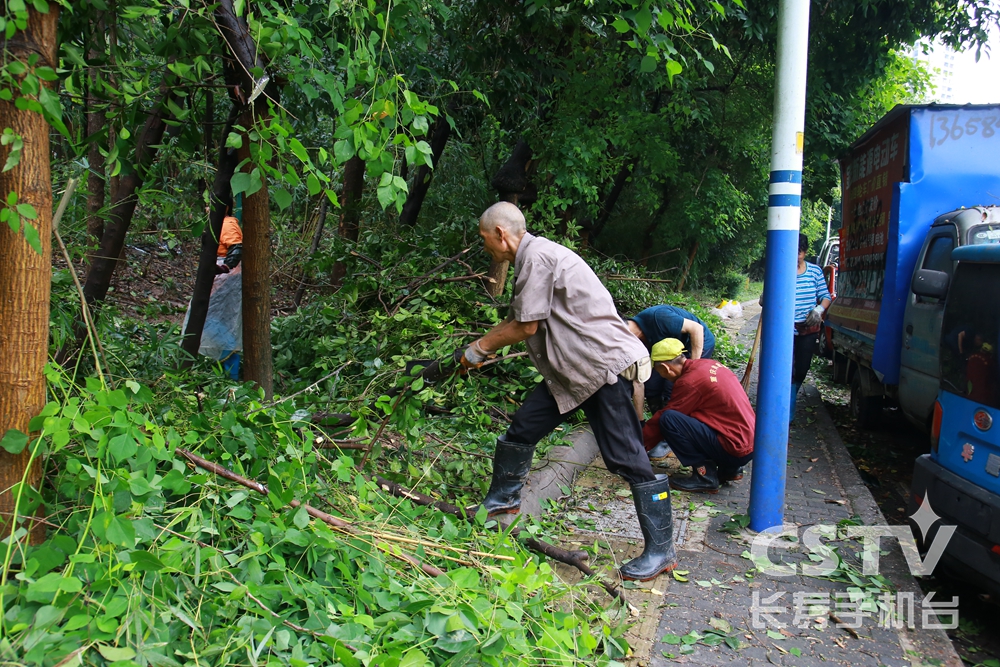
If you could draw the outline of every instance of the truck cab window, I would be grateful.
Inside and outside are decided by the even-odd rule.
[[[1000,408],[998,389],[1000,378],[998,373],[997,352],[1000,341],[1000,301],[992,296],[1000,293],[1000,264],[967,264],[963,263],[956,272],[945,311],[942,330],[941,357],[942,389],[993,408]]]
[[[926,252],[921,268],[944,272],[951,275],[953,270],[953,266],[951,258],[951,253],[954,248],[954,238],[949,234],[935,237],[931,240]],[[921,297],[917,296],[917,303],[923,303],[934,304],[939,302],[939,299],[928,297]]]

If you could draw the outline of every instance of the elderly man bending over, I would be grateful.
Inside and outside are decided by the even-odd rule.
[[[524,216],[515,205],[503,202],[491,206],[480,218],[480,232],[487,252],[494,260],[513,262],[515,282],[508,318],[466,348],[461,362],[468,368],[480,367],[490,352],[524,340],[530,357],[543,378],[517,411],[507,432],[497,440],[490,488],[482,504],[490,516],[519,512],[521,490],[529,473],[536,444],[578,408],[583,410],[592,428],[607,469],[629,481],[645,544],[642,555],[624,564],[619,571],[624,579],[647,580],[676,567],[669,482],[665,475],[655,475],[643,448],[641,427],[631,402],[632,380],[645,381],[651,372],[647,350],[618,316],[611,296],[588,265],[570,249],[526,232]]]
[[[735,481],[743,478],[742,466],[752,459],[755,415],[748,398],[735,374],[719,362],[708,359],[691,360],[683,357],[684,347],[679,340],[667,338],[654,345],[651,354],[655,372],[674,383],[673,395],[669,403],[646,423],[643,433],[647,446],[664,439],[681,463],[692,468],[692,476],[671,478],[670,487],[683,491],[717,493],[721,482]]]

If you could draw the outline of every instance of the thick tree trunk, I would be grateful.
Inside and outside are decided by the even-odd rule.
[[[426,165],[421,165],[416,172],[414,181],[399,218],[400,223],[415,227],[423,203],[430,186],[434,171]],[[437,169],[451,132],[451,126],[444,116],[440,116],[435,123],[431,139],[432,159],[434,169]]]
[[[105,159],[101,151],[102,143],[107,140],[106,123],[106,114],[98,95],[100,84],[99,63],[105,59],[104,34],[104,23],[103,18],[95,22],[94,41],[88,51],[87,58],[91,68],[87,76],[86,121],[86,131],[90,142],[88,150],[88,167],[87,229],[94,243],[100,244],[104,231],[104,219],[102,215],[106,197],[105,168]]]
[[[244,197],[243,208],[243,280],[242,284],[243,350],[243,375],[245,380],[254,382],[264,390],[265,400],[270,400],[273,395],[273,367],[270,331],[271,318],[270,295],[270,220],[269,197],[265,175],[261,172],[262,188],[255,193]],[[239,151],[241,161],[249,156],[249,137],[244,133],[243,146]],[[251,161],[243,168],[250,172],[255,166]],[[244,126],[249,127],[250,117],[246,115]]]
[[[365,162],[360,157],[354,156],[345,163],[343,174],[343,186],[340,200],[342,213],[339,225],[339,236],[354,243],[359,239],[361,202],[364,184]],[[346,274],[346,265],[339,261],[334,264],[332,279],[334,284],[341,284]]]
[[[106,297],[118,259],[124,249],[125,239],[138,202],[137,192],[143,182],[147,170],[155,159],[166,126],[164,122],[167,113],[165,97],[171,93],[164,93],[151,110],[137,139],[133,171],[122,177],[115,192],[108,220],[98,253],[94,257],[84,285],[84,294],[89,304],[93,305],[101,303]]]
[[[5,198],[9,192],[17,193],[18,202],[32,205],[39,215],[30,223],[38,230],[42,250],[41,254],[29,247],[23,232],[15,233],[6,225],[0,225],[0,332],[0,436],[13,428],[28,434],[30,420],[40,412],[46,400],[43,370],[48,354],[52,203],[48,125],[39,113],[20,110],[11,102],[0,102],[0,127],[9,127],[25,141],[20,161],[16,167],[0,175],[0,190]],[[48,15],[29,8],[27,29],[2,45],[9,61],[27,62],[29,57],[41,56],[35,65],[57,68],[56,45],[58,5],[51,3]],[[17,500],[11,489],[24,479],[36,491],[41,481],[40,458],[29,464],[32,445],[30,441],[23,451],[14,455],[0,448],[0,536],[7,539],[17,527],[12,521]],[[40,543],[44,536],[42,523],[27,524],[30,543]],[[29,493],[21,493],[22,504],[28,497]],[[17,510],[24,513],[23,504]]]
[[[217,254],[223,219],[232,202],[230,183],[239,159],[235,150],[225,147],[223,140],[219,154],[217,171],[212,190],[210,218],[201,238],[202,245],[193,293],[189,311],[187,325],[181,347],[191,356],[183,361],[183,367],[190,367],[197,356],[208,309],[213,282],[216,274]],[[223,137],[227,137],[235,121],[236,115],[235,107],[224,129]],[[211,145],[210,138],[205,144]]]
[[[245,380],[254,382],[263,389],[268,400],[273,394],[273,366],[270,333],[270,220],[269,197],[265,176],[261,172],[262,188],[252,195],[243,197],[243,296],[243,372]],[[268,113],[268,99],[277,99],[278,89],[272,80],[256,100],[251,99],[257,84],[249,72],[264,68],[264,63],[244,20],[236,15],[232,0],[220,0],[214,14],[217,23],[235,61],[227,63],[227,85],[233,79],[237,84],[228,86],[234,105],[243,107],[246,111],[241,117],[241,125],[249,129]],[[250,139],[245,131],[239,154],[240,161],[250,157]],[[251,162],[243,168],[251,172],[255,165]]]

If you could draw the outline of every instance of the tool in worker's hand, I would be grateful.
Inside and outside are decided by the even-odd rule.
[[[742,379],[741,384],[745,391],[749,392],[749,386],[751,379],[752,369],[754,364],[754,360],[756,355],[761,334],[762,324],[762,317],[759,317],[755,336],[750,353],[748,362]]]

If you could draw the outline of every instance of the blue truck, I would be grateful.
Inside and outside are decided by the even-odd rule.
[[[1000,374],[997,357],[1000,345],[1000,189],[1000,105],[922,105],[896,107],[855,143],[842,163],[843,202],[838,293],[827,319],[833,349],[835,381],[851,384],[851,411],[862,427],[876,424],[885,405],[895,404],[908,419],[930,433],[930,451],[916,460],[908,504],[911,515],[924,505],[940,518],[922,538],[927,547],[943,524],[958,527],[946,545],[942,562],[952,573],[1000,594],[1000,425]]]

